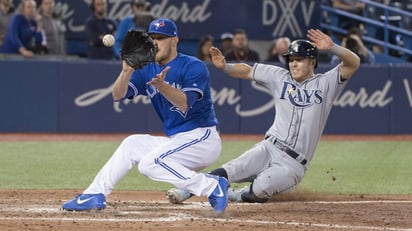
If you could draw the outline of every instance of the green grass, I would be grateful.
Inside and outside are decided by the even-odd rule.
[[[412,170],[412,142],[390,141],[381,142],[383,141],[368,142],[364,141],[354,142],[321,142],[314,157],[314,158],[300,187],[312,191],[318,192],[366,194],[408,194],[412,193],[412,186],[411,182]]]
[[[299,186],[299,190],[315,192],[342,194],[410,194],[412,190],[411,178],[412,174],[412,142],[390,141],[383,142],[379,141],[370,142],[362,141],[357,142],[341,141],[323,141],[319,145],[315,156],[308,169],[306,176]],[[0,142],[0,189],[83,189],[87,187],[99,170],[116,149],[120,142]],[[171,187],[169,183],[155,182],[139,174],[136,167],[120,181],[114,190],[165,190]],[[255,142],[235,141],[223,142],[223,151],[221,156],[215,164],[209,167],[205,171],[210,170],[235,157],[252,146]]]

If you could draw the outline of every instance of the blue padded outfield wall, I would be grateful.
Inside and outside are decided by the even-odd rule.
[[[34,60],[29,61],[19,60],[0,60],[0,96],[3,102],[0,117],[0,132],[49,132],[90,133],[101,132],[154,133],[163,132],[160,122],[147,97],[138,97],[131,101],[127,100],[117,103],[113,102],[111,96],[111,86],[121,69],[120,61],[89,61],[81,59],[64,61]],[[324,133],[330,134],[412,134],[412,65],[389,65],[362,66],[350,81],[348,86],[335,102]],[[252,82],[230,78],[212,66],[209,66],[211,77],[213,97],[222,133],[252,133],[263,134],[271,124],[275,113],[270,95],[265,89]],[[316,71],[320,72],[329,69],[329,65],[320,65]]]

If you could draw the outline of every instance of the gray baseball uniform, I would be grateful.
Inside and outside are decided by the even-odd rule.
[[[300,83],[293,80],[288,70],[273,65],[255,64],[252,70],[254,80],[268,88],[273,94],[276,114],[273,124],[267,131],[264,140],[260,142],[237,158],[223,165],[227,173],[230,182],[253,182],[252,189],[255,195],[260,198],[269,198],[271,195],[289,190],[302,180],[308,164],[312,159],[334,101],[348,83],[341,80],[338,66],[325,73],[316,75]]]

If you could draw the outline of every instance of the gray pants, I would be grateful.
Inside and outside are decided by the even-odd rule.
[[[260,198],[270,198],[272,195],[290,190],[301,181],[306,171],[306,167],[276,147],[271,143],[269,141],[263,140],[237,158],[221,166],[227,171],[229,182],[234,182],[238,183],[247,182],[253,182],[253,186],[252,190],[255,195]]]

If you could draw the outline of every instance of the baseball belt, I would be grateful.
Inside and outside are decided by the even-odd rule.
[[[287,154],[291,157],[296,160],[300,155],[296,152],[285,145],[279,142],[278,142],[276,138],[270,136],[266,136],[265,139],[266,140],[267,140],[274,144],[273,145]],[[305,158],[299,162],[303,165],[304,165],[308,162]],[[269,139],[272,138],[274,139]]]

